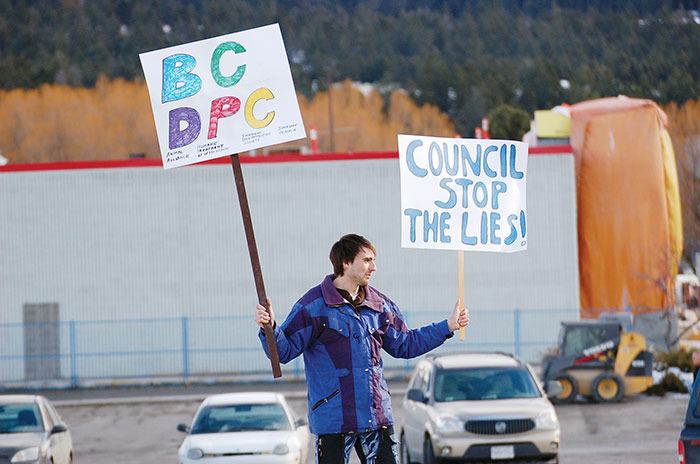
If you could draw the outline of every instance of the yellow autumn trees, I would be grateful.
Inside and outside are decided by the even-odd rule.
[[[160,157],[151,108],[145,83],[100,78],[94,88],[75,88],[59,85],[46,85],[30,90],[19,89],[4,91],[0,90],[0,153],[12,163],[22,163],[79,160],[104,160],[125,159],[134,154],[144,154],[149,157]],[[404,91],[394,90],[388,97],[387,105],[379,92],[355,85],[348,80],[333,87],[330,113],[327,92],[319,92],[311,101],[299,95],[301,111],[308,132],[314,126],[319,134],[319,151],[326,152],[331,150],[331,120],[332,116],[334,151],[339,152],[350,152],[396,150],[396,134],[404,133],[444,136],[454,136],[455,129],[449,118],[432,105],[417,106]],[[307,139],[276,147],[297,150],[309,144]]]
[[[396,135],[400,133],[439,136],[455,136],[455,129],[448,117],[433,105],[424,105],[420,108],[403,90],[395,90],[390,93],[386,106],[383,96],[378,92],[367,87],[361,88],[348,80],[331,88],[331,106],[328,100],[329,96],[328,92],[319,92],[311,102],[299,96],[301,112],[307,129],[313,127],[319,132],[319,151],[353,152],[397,150],[397,140]],[[331,147],[331,114],[332,118],[334,147]]]
[[[94,88],[75,88],[59,85],[46,85],[30,90],[18,89],[0,92],[0,151],[12,163],[81,160],[100,160],[125,159],[133,153],[159,154],[154,124],[145,84],[118,80],[99,79]]]
[[[668,116],[669,128],[669,133],[673,142],[676,159],[682,210],[686,257],[689,262],[693,262],[692,252],[697,250],[700,237],[700,100],[690,100],[679,106],[674,103],[662,107]]]

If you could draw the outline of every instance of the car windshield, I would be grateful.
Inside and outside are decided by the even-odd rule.
[[[43,427],[39,410],[37,405],[33,403],[6,404],[0,403],[0,433],[4,434],[15,433],[42,432]]]
[[[268,404],[244,404],[211,406],[203,408],[198,415],[191,432],[193,434],[220,433],[246,431],[277,430],[291,430],[291,425],[284,409],[280,403],[272,403]]]
[[[439,402],[460,401],[474,401],[500,399],[529,398],[539,397],[540,393],[532,377],[527,369],[523,368],[472,368],[468,369],[457,369],[441,370],[437,372],[434,390],[435,401]]]

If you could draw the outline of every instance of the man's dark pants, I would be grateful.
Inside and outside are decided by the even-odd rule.
[[[364,433],[332,434],[318,435],[316,442],[316,464],[341,464],[349,462],[349,456],[354,447],[362,464],[398,464],[398,441],[395,436],[393,426],[385,426],[376,431]]]

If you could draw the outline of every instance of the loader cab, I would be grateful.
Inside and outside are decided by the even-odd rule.
[[[578,356],[594,347],[602,347],[611,341],[619,340],[622,327],[619,323],[614,322],[606,323],[602,323],[597,321],[587,322],[581,322],[563,323],[560,331],[558,344],[561,356]]]

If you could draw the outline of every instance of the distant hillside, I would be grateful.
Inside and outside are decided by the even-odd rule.
[[[163,0],[151,2],[92,0],[50,0],[22,1],[0,0],[0,89],[31,88],[48,83],[93,87],[101,74],[133,80],[142,78],[138,53],[275,22],[281,23],[297,89],[309,98],[332,82],[347,78],[356,81],[389,84],[406,89],[417,103],[434,103],[453,120],[459,133],[469,135],[482,116],[502,102],[528,110],[602,96],[623,94],[654,99],[660,103],[681,102],[700,97],[700,16],[697,1],[627,0],[566,1],[346,0],[339,2],[328,0]]]

